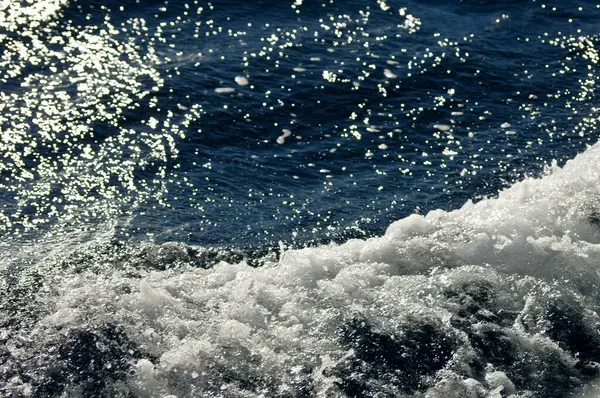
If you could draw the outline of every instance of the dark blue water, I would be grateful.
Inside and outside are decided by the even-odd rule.
[[[18,144],[4,148],[3,214],[11,221],[4,234],[53,225],[67,213],[77,227],[119,218],[124,239],[150,236],[159,241],[177,240],[202,245],[264,245],[280,241],[304,243],[380,233],[389,223],[418,209],[454,209],[469,199],[491,195],[525,175],[536,175],[553,159],[564,161],[597,140],[594,126],[596,12],[594,3],[481,2],[364,2],[250,3],[121,2],[108,5],[90,0],[66,3],[36,31],[27,32],[28,24],[5,28],[4,50],[17,73],[2,77],[3,94],[15,96],[3,108],[3,131],[26,135]],[[67,53],[52,37],[74,37]],[[102,37],[88,57],[89,34]],[[49,111],[58,127],[38,123]],[[76,87],[82,81],[94,81],[86,90]],[[246,77],[248,85],[237,85],[236,76]],[[18,52],[22,45],[37,58]],[[78,181],[82,166],[89,179]],[[216,93],[221,87],[234,88],[234,92]],[[285,128],[291,135],[278,144]]]
[[[594,381],[599,376],[598,215],[600,211],[594,145],[598,140],[597,72],[600,6],[590,1],[432,1],[184,1],[0,0],[0,277],[0,395],[45,397],[352,396],[563,397]],[[562,171],[557,168],[581,153],[585,154]]]

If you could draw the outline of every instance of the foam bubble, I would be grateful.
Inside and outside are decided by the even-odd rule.
[[[237,76],[235,78],[235,82],[239,85],[241,86],[245,86],[249,84],[249,82],[247,78],[243,76]]]
[[[446,132],[450,130],[451,128],[451,126],[446,124],[435,124],[433,127],[438,130],[444,132]]]
[[[392,79],[397,78],[397,75],[393,73],[390,69],[384,69],[384,74],[386,78]]]
[[[215,92],[219,94],[224,94],[231,93],[235,92],[235,88],[229,87],[219,87],[215,89]]]
[[[595,145],[562,168],[553,166],[544,178],[529,178],[492,197],[450,212],[438,210],[424,215],[415,214],[391,224],[382,237],[280,252],[279,259],[265,258],[262,267],[249,267],[246,260],[233,260],[200,265],[201,250],[177,244],[115,250],[83,248],[85,267],[76,267],[63,253],[53,267],[45,259],[44,278],[52,281],[50,291],[39,290],[34,297],[43,311],[13,332],[31,335],[25,345],[9,354],[3,372],[37,352],[49,353],[32,368],[34,383],[51,382],[54,373],[44,371],[54,362],[63,366],[59,355],[74,355],[83,348],[69,340],[76,336],[98,360],[129,364],[103,374],[121,388],[142,395],[153,391],[176,396],[229,393],[253,396],[285,393],[333,396],[351,395],[355,384],[363,391],[393,395],[424,393],[427,397],[502,396],[564,396],[595,376],[594,363],[600,360],[598,324],[600,243],[599,213],[600,145]],[[118,344],[96,345],[118,335]],[[89,365],[80,364],[79,372],[93,372]],[[81,380],[80,388],[90,387]]]

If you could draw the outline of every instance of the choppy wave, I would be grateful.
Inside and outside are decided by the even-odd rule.
[[[209,252],[179,243],[131,246],[111,242],[111,231],[76,249],[65,259],[66,244],[52,254],[11,273],[19,282],[3,286],[3,342],[1,374],[4,395],[127,396],[298,396],[563,397],[594,380],[599,371],[600,239],[600,146],[595,145],[561,168],[553,166],[545,177],[525,179],[494,197],[449,212],[433,211],[424,216],[415,214],[393,223],[382,237],[303,249],[285,250],[256,268],[246,263],[244,253]]]
[[[513,17],[487,2],[477,2],[476,35],[448,25],[443,35],[435,28],[440,16],[460,18],[462,9],[453,3],[444,9],[415,4],[423,19],[397,5],[381,1],[361,4],[349,10],[332,2],[315,8],[302,1],[284,4],[289,16],[279,26],[247,23],[225,4],[223,14],[197,4],[151,5],[139,15],[74,1],[0,1],[0,200],[0,248],[0,395],[14,397],[272,397],[412,396],[417,397],[533,397],[596,396],[600,365],[600,197],[600,143],[590,147],[563,166],[553,163],[540,178],[527,178],[490,197],[452,211],[437,210],[405,217],[391,224],[381,236],[313,247],[267,246],[255,236],[278,237],[289,222],[307,230],[340,226],[345,217],[371,216],[385,208],[392,213],[406,192],[380,196],[408,176],[403,188],[418,187],[406,203],[420,203],[438,174],[442,193],[467,188],[462,197],[476,197],[468,183],[497,174],[507,178],[513,168],[539,167],[554,153],[563,158],[586,142],[596,141],[597,110],[594,104],[598,37],[570,26],[574,17],[587,20],[583,10],[541,7],[509,27]],[[250,228],[256,246],[223,248],[147,239],[145,232],[187,228],[207,241],[217,232],[234,241]],[[508,49],[500,37],[510,30],[520,44],[535,40],[542,57],[508,68],[489,66]],[[525,45],[505,58],[520,60],[538,48]],[[529,29],[544,29],[548,20],[557,24],[550,33],[530,34]],[[348,99],[342,116],[326,121],[341,106],[337,99]],[[223,121],[255,128],[235,127],[220,136]],[[492,98],[479,98],[482,89],[494,91]],[[538,156],[546,146],[561,148]],[[534,10],[515,1],[516,10]],[[195,79],[193,94],[186,79]]]

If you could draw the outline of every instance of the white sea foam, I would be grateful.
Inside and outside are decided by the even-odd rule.
[[[290,137],[292,134],[292,132],[288,129],[284,129],[282,130],[283,134],[279,136],[276,140],[277,143],[281,145],[283,145],[285,142],[286,138]]]
[[[444,132],[446,132],[450,130],[451,128],[451,126],[446,124],[435,124],[433,127],[438,130]]]
[[[173,103],[171,95],[163,95],[163,71],[179,76],[178,63],[205,56],[155,52],[154,45],[143,50],[145,38],[167,39],[148,31],[144,19],[130,19],[131,27],[113,27],[108,17],[101,26],[71,26],[63,32],[52,20],[60,21],[68,0],[20,1],[0,0],[0,24],[5,30],[4,84],[11,93],[5,99],[13,128],[5,131],[14,162],[6,162],[5,176],[19,184],[6,183],[13,195],[61,217],[54,231],[21,247],[4,240],[0,265],[0,396],[258,397],[273,396],[563,397],[574,391],[582,396],[595,396],[600,357],[599,309],[600,209],[599,196],[600,146],[593,147],[563,168],[553,167],[544,178],[524,180],[494,197],[453,210],[411,215],[390,225],[383,236],[309,248],[280,251],[257,260],[235,250],[212,251],[179,243],[114,243],[115,231],[65,233],[58,226],[91,228],[90,214],[103,213],[109,220],[123,208],[143,206],[147,197],[161,197],[166,191],[161,182],[170,179],[166,165],[176,164],[176,141],[199,116],[199,107]],[[140,131],[115,124],[116,115],[142,114],[143,103],[155,92],[162,94],[150,99],[149,106],[167,110],[150,116]],[[337,66],[323,74],[328,84],[347,85],[353,75]],[[403,8],[398,10],[402,29],[415,34],[422,23]],[[138,166],[159,170],[148,187],[138,188]],[[109,122],[117,128],[105,142],[93,134],[93,126]],[[39,184],[27,185],[34,180],[27,153],[40,153]],[[575,49],[596,60],[594,43],[584,46],[575,38]],[[331,171],[315,160],[307,165],[329,178]],[[347,36],[367,50],[368,31],[363,36]],[[172,105],[185,113],[180,124],[168,109]],[[440,63],[408,63],[421,72]],[[293,132],[285,128],[275,142],[283,145]],[[228,80],[242,87],[250,82],[242,75]],[[500,126],[508,136],[517,133],[507,121]],[[455,88],[445,89],[442,104],[456,94]],[[235,93],[235,87],[217,87],[216,94]],[[439,132],[450,132],[452,124],[433,124]],[[328,47],[327,68],[338,62]],[[102,196],[102,206],[90,204],[95,192]],[[23,72],[22,92],[11,92]],[[385,78],[397,78],[392,69],[383,69]],[[31,120],[32,109],[47,116]],[[2,218],[3,229],[10,232],[9,218]],[[29,206],[20,205],[16,215],[26,214]],[[80,216],[68,209],[94,210]],[[57,209],[52,200],[70,200]],[[368,133],[381,132],[366,121]],[[369,49],[366,55],[376,60],[381,57]],[[14,31],[23,32],[23,47]],[[39,217],[27,228],[39,228]],[[270,50],[257,58],[271,59]],[[459,155],[446,147],[445,156]],[[72,98],[61,90],[73,88]],[[251,60],[250,71],[261,65]],[[360,90],[370,90],[368,79]],[[136,199],[122,203],[120,196]],[[561,46],[569,41],[551,40]],[[390,67],[401,63],[388,59]],[[379,1],[382,11],[390,7]]]
[[[244,262],[222,261],[208,269],[197,266],[192,249],[182,244],[147,246],[142,255],[124,255],[124,263],[116,264],[113,257],[90,253],[82,257],[86,267],[65,266],[55,271],[46,266],[44,287],[37,295],[41,314],[22,330],[31,335],[25,344],[9,345],[10,357],[21,361],[53,346],[63,353],[74,331],[85,330],[101,342],[109,325],[117,325],[135,348],[121,351],[134,365],[132,374],[113,379],[110,389],[132,391],[138,396],[240,396],[283,395],[346,396],[357,388],[372,393],[434,397],[559,396],[584,382],[586,373],[597,359],[599,291],[600,279],[600,145],[593,146],[560,169],[554,164],[543,178],[527,178],[497,195],[450,212],[433,211],[424,216],[415,214],[391,224],[382,237],[281,252],[279,260],[265,260],[263,267],[254,268]],[[43,357],[31,382],[14,381],[14,391],[48,380]]]
[[[384,69],[384,74],[386,78],[392,79],[397,78],[397,75],[393,73],[390,69]]]
[[[237,76],[235,77],[235,81],[238,85],[242,86],[245,86],[249,84],[249,80],[244,76]]]
[[[226,94],[235,92],[235,88],[231,87],[219,87],[215,89],[215,92],[219,94]]]

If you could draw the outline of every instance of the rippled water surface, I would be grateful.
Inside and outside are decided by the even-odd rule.
[[[598,274],[600,230],[597,80],[600,5],[590,1],[413,1],[170,1],[0,0],[0,246],[4,252],[0,265],[0,392],[8,396],[161,396],[358,396],[563,397],[585,386],[593,394],[600,361]]]
[[[8,237],[63,223],[74,229],[117,220],[123,236],[185,241],[207,245],[251,245],[298,240],[302,242],[378,233],[394,220],[419,209],[454,209],[466,200],[491,194],[528,174],[537,175],[553,158],[563,162],[595,141],[596,17],[600,10],[593,4],[554,4],[531,1],[491,2],[308,2],[196,3],[63,1],[3,2],[2,33],[2,205],[3,231]]]

